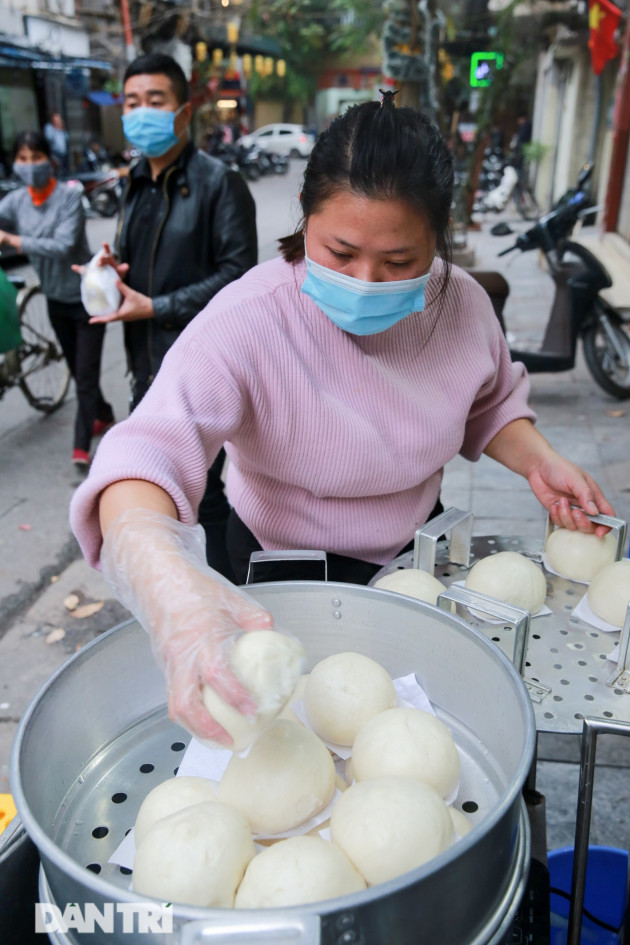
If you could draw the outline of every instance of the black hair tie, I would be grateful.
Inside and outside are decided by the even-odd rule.
[[[379,88],[378,92],[379,91],[383,97],[380,104],[381,108],[387,105],[394,105],[394,97],[400,91],[397,89],[392,91],[390,90],[384,90]]]

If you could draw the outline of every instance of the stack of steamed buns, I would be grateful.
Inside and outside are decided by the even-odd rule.
[[[557,527],[548,537],[545,547],[546,562],[551,570],[570,580],[588,584],[587,598],[592,611],[603,620],[615,627],[623,627],[630,598],[630,559],[625,558],[615,562],[616,538],[612,532],[603,537]],[[535,616],[545,604],[547,589],[544,571],[529,558],[517,552],[504,551],[479,559],[469,571],[465,581],[466,588],[511,605],[525,609]],[[447,588],[438,579],[424,571],[413,568],[400,568],[376,581],[374,586],[436,604],[438,596]]]
[[[216,790],[207,778],[180,776],[161,783],[148,794],[139,810],[135,826],[136,853],[133,870],[133,888],[138,894],[195,906],[246,909],[298,905],[353,893],[411,871],[447,849],[472,827],[465,815],[446,804],[454,797],[460,776],[460,757],[448,726],[431,714],[415,708],[400,708],[392,679],[381,665],[360,653],[336,653],[317,664],[309,676],[299,676],[288,696],[272,695],[300,662],[299,643],[273,631],[255,631],[241,637],[241,646],[253,646],[262,682],[263,707],[284,699],[287,705],[275,718],[267,717],[253,738],[236,719],[238,742],[250,741],[248,752],[233,753]],[[336,771],[331,745],[352,748],[343,779]],[[271,669],[259,667],[267,649],[263,635],[269,635]],[[292,709],[299,702],[303,724]]]

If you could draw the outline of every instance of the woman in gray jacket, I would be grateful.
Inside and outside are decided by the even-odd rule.
[[[79,192],[56,180],[53,176],[49,143],[42,133],[34,131],[24,131],[17,136],[13,149],[13,172],[26,186],[10,193],[0,202],[0,244],[7,244],[27,255],[38,276],[42,290],[47,298],[50,319],[76,384],[78,406],[75,424],[73,463],[87,467],[90,462],[89,450],[92,437],[102,434],[114,421],[111,405],[106,402],[100,388],[100,369],[105,326],[100,324],[90,325],[88,316],[81,302],[80,276],[71,269],[71,264],[84,264],[91,256],[86,237],[84,213]]]

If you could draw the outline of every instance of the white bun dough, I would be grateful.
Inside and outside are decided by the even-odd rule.
[[[289,906],[319,901],[357,892],[366,888],[365,882],[343,852],[330,842],[318,837],[302,836],[282,840],[255,857],[249,864],[236,896],[235,907],[248,909]]]
[[[205,802],[213,802],[217,800],[216,793],[212,784],[207,778],[182,776],[169,779],[161,783],[151,790],[142,803],[137,816],[134,829],[134,836],[136,847],[140,845],[150,828],[158,821],[175,813],[181,809]]]
[[[298,681],[296,686],[286,705],[278,715],[277,719],[285,719],[302,724],[301,721],[292,709],[292,705],[303,700],[304,690],[310,674],[303,674]]]
[[[292,638],[273,630],[259,630],[242,634],[235,642],[230,658],[231,666],[236,677],[253,696],[258,708],[255,718],[246,717],[228,704],[209,686],[204,686],[202,693],[204,703],[212,716],[232,737],[233,743],[230,748],[235,751],[242,751],[254,742],[259,735],[278,714],[285,705],[293,692],[303,669],[305,653],[300,643]]]
[[[331,840],[342,849],[369,885],[385,882],[423,864],[449,847],[455,839],[453,823],[447,807],[435,790],[425,783],[411,779],[381,778],[356,783],[349,788],[335,804],[331,819]]]
[[[331,754],[315,733],[300,724],[285,720],[276,720],[262,734],[245,757],[232,756],[220,782],[218,792],[219,799],[241,811],[255,833],[275,834],[287,831],[308,820],[328,804],[334,794],[336,773]]]
[[[538,612],[544,603],[546,595],[546,579],[544,573],[533,561],[522,555],[515,552],[507,551],[488,556],[475,563],[468,574],[465,584],[467,588],[504,602],[527,610],[534,614]]]
[[[545,547],[545,551],[548,562],[553,570],[571,580],[589,582],[604,567],[614,562],[617,540],[612,532],[599,539],[596,535],[562,528],[557,528],[550,534]]]
[[[388,590],[419,599],[434,605],[437,603],[438,596],[446,590],[445,585],[432,575],[425,571],[415,568],[406,568],[397,570],[381,578],[375,582],[374,586],[381,589]]]
[[[133,870],[133,888],[135,892],[167,902],[173,901],[197,906],[232,908],[234,897],[248,863],[256,854],[248,823],[241,813],[226,805],[217,802],[199,804],[185,808],[153,825],[136,851]]]
[[[368,657],[356,652],[342,652],[324,659],[313,668],[305,687],[303,702],[307,718],[314,731],[327,742],[343,746],[351,746],[358,731],[367,721],[377,714],[398,704],[397,696],[392,679],[381,665]]]
[[[590,583],[587,595],[588,601],[593,612],[602,619],[615,626],[622,627],[625,620],[627,608],[630,601],[630,559],[624,558],[609,565],[598,572]]]
[[[361,782],[380,777],[413,778],[427,783],[443,797],[447,797],[455,788],[459,780],[461,765],[459,755],[449,728],[433,715],[420,709],[399,707],[380,713],[362,727],[356,737],[352,752],[352,772],[356,781]]]
[[[449,807],[448,809],[452,820],[455,832],[458,836],[462,838],[472,829],[472,825],[464,813],[453,807]]]

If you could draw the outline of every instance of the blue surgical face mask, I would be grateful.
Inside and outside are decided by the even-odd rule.
[[[184,106],[174,112],[151,107],[140,106],[123,115],[122,120],[124,133],[129,142],[146,156],[150,158],[160,157],[177,144],[179,139],[174,130],[175,119]]]
[[[52,173],[52,166],[49,160],[35,164],[16,162],[12,165],[13,173],[27,186],[29,186],[36,190],[43,190],[48,186]]]
[[[301,290],[312,299],[337,326],[347,332],[362,336],[383,332],[413,312],[423,311],[425,303],[425,289],[431,273],[412,279],[383,282],[370,282],[354,278],[323,266],[306,257],[307,275]]]

